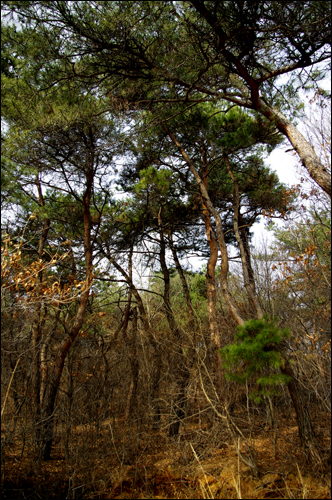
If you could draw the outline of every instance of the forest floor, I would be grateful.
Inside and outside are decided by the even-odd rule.
[[[120,422],[107,422],[98,430],[93,426],[78,426],[72,430],[69,456],[65,457],[63,432],[58,429],[51,460],[46,462],[34,461],[32,447],[26,442],[22,458],[22,441],[13,439],[3,447],[1,475],[2,483],[2,499],[84,498],[88,499],[129,498],[287,498],[311,498],[324,499],[331,498],[331,472],[327,460],[321,470],[312,468],[301,450],[294,414],[279,419],[277,434],[266,426],[251,422],[256,431],[244,434],[249,443],[251,437],[251,450],[254,455],[259,473],[259,477],[253,477],[249,468],[240,461],[233,443],[225,441],[225,433],[218,423],[208,429],[196,424],[183,425],[179,437],[171,439],[167,436],[167,429],[138,434]],[[316,414],[314,422],[319,442],[326,453],[330,446],[329,416]],[[239,447],[246,454],[243,442]]]

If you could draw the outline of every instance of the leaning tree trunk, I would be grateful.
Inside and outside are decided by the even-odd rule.
[[[90,204],[92,192],[93,178],[93,166],[88,157],[88,168],[86,172],[86,187],[83,199],[84,217],[83,215],[84,231],[84,249],[85,259],[86,281],[85,289],[82,292],[79,304],[70,335],[65,341],[61,349],[60,355],[55,366],[55,370],[52,375],[44,399],[41,417],[41,427],[40,431],[41,453],[43,460],[49,460],[50,458],[53,440],[54,414],[56,398],[60,383],[66,357],[83,324],[88,299],[92,282],[93,270],[93,266],[91,236],[91,223]],[[87,156],[91,156],[88,151]]]
[[[227,35],[226,37],[222,27],[211,14],[207,9],[203,2],[196,0],[190,0],[195,8],[206,20],[218,37],[218,49],[232,66],[241,79],[243,79],[250,90],[251,98],[246,95],[244,99],[235,98],[226,94],[224,99],[250,109],[254,109],[269,119],[283,135],[287,137],[298,154],[304,166],[307,170],[314,181],[331,197],[331,175],[327,170],[316,154],[314,149],[292,122],[276,108],[267,104],[265,100],[260,97],[260,91],[262,82],[250,75],[247,68],[239,58],[229,51],[226,45]]]
[[[213,205],[210,198],[207,190],[202,179],[189,156],[184,148],[171,131],[170,132],[164,123],[164,128],[173,142],[178,148],[189,167],[199,187],[201,195],[208,210],[215,220],[216,226],[217,239],[221,254],[221,267],[220,282],[223,295],[231,313],[235,320],[239,325],[243,325],[244,321],[240,314],[231,294],[229,289],[227,280],[228,270],[228,254],[220,215]]]
[[[49,460],[51,452],[53,440],[54,413],[56,398],[61,379],[65,360],[72,344],[79,333],[83,323],[86,306],[89,294],[89,289],[92,282],[88,283],[88,289],[82,295],[71,334],[63,344],[59,358],[56,365],[56,370],[51,377],[48,386],[48,390],[45,395],[44,399],[44,403],[41,416],[41,442],[42,456],[43,460]]]
[[[292,122],[276,108],[267,105],[259,98],[256,109],[270,120],[274,122],[279,131],[288,138],[294,149],[298,154],[301,161],[311,177],[329,196],[331,199],[331,175],[318,157],[308,140],[303,136]]]

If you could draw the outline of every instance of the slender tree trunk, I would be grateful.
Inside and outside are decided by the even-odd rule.
[[[126,415],[126,420],[130,419],[134,416],[137,398],[137,393],[139,370],[139,365],[137,353],[137,324],[138,316],[136,306],[132,310],[132,332],[131,337],[129,342],[130,354],[130,361],[132,378],[129,391],[127,402]]]
[[[215,269],[218,258],[218,247],[211,221],[211,215],[207,206],[207,200],[203,197],[201,189],[201,201],[203,217],[206,229],[207,238],[210,249],[210,255],[207,266],[207,290],[208,308],[211,339],[211,344],[214,360],[215,382],[217,391],[220,397],[223,389],[222,384],[222,371],[221,358],[219,354],[219,351],[221,347],[221,341],[219,327],[217,320],[216,295],[215,276]],[[203,163],[203,184],[207,194],[208,192],[208,164],[205,147],[201,145],[201,151]],[[226,251],[226,255],[227,267],[228,265],[228,257]],[[221,262],[223,263],[225,258],[225,254]]]
[[[207,297],[210,332],[211,342],[211,346],[214,362],[215,381],[218,394],[221,395],[222,389],[222,380],[221,375],[222,373],[221,358],[218,351],[222,348],[219,327],[217,320],[216,298],[215,275],[215,269],[218,257],[218,246],[214,234],[209,214],[207,210],[203,208],[203,215],[206,228],[207,239],[210,247],[210,255],[208,260],[206,277],[207,281]],[[204,208],[204,204],[202,201],[202,205]]]
[[[315,465],[321,466],[322,462],[321,456],[311,419],[310,415],[301,387],[296,379],[291,365],[285,356],[283,355],[285,362],[284,366],[281,368],[281,372],[291,378],[288,384],[288,389],[295,411],[301,444],[304,450],[308,452],[311,462]]]
[[[241,215],[239,211],[238,217],[240,233],[246,257],[246,259],[248,270],[249,281],[252,289],[257,296],[257,294],[255,280],[255,278],[253,270],[251,263],[251,255],[248,238],[247,232],[248,228],[251,225],[244,225]]]
[[[185,354],[187,363],[184,363],[182,369],[183,372],[180,378],[177,390],[178,392],[176,400],[174,404],[173,411],[175,418],[169,428],[169,436],[177,436],[179,432],[181,422],[186,415],[185,408],[187,401],[186,394],[190,376],[190,370],[195,360],[195,351],[193,348],[189,347]],[[176,267],[181,280],[183,291],[186,299],[188,318],[188,326],[191,338],[193,339],[194,344],[196,344],[195,319],[189,290],[185,275],[180,262],[178,258],[176,249],[173,244],[172,233],[169,234],[170,246]]]
[[[181,335],[175,320],[174,314],[171,307],[170,298],[170,276],[168,268],[166,262],[166,246],[164,236],[163,226],[161,217],[162,207],[160,207],[158,215],[158,220],[160,239],[160,250],[159,255],[162,272],[163,273],[164,287],[163,302],[166,315],[169,326],[175,338],[180,339]]]
[[[173,363],[174,367],[173,371],[176,382],[176,392],[175,399],[172,410],[172,421],[169,427],[169,436],[174,436],[178,434],[181,422],[185,416],[186,392],[190,376],[190,371],[187,365],[188,359],[184,356],[185,342],[176,322],[170,301],[170,276],[166,261],[166,247],[162,219],[162,207],[160,207],[158,215],[158,222],[160,238],[160,250],[159,254],[161,267],[164,281],[164,290],[163,299],[167,320],[175,342],[175,350],[173,358]]]
[[[41,436],[40,435],[41,407],[40,403],[41,381],[41,370],[40,366],[41,364],[40,355],[41,337],[40,324],[41,304],[38,303],[35,310],[35,316],[32,327],[32,349],[33,353],[32,368],[32,392],[33,396],[32,401],[32,409],[35,432],[35,436],[34,436],[37,453],[39,453],[40,441]]]
[[[159,428],[161,415],[158,401],[159,399],[159,391],[161,372],[161,359],[159,347],[152,333],[150,324],[143,302],[139,293],[132,280],[128,274],[111,255],[108,248],[106,252],[102,251],[105,256],[123,276],[127,282],[133,295],[135,298],[140,314],[141,319],[143,323],[145,332],[154,350],[154,359],[152,364],[150,385],[151,389],[151,395],[153,428]]]
[[[252,279],[250,279],[250,273],[251,265],[242,239],[240,234],[239,227],[239,208],[240,210],[239,201],[239,189],[237,180],[235,176],[232,171],[230,163],[226,154],[224,158],[228,172],[233,181],[234,187],[234,206],[233,225],[235,236],[240,252],[242,267],[244,283],[245,288],[250,302],[254,308],[254,315],[259,318],[263,317],[263,312],[260,305]]]
[[[172,437],[177,436],[179,433],[181,423],[186,416],[187,392],[190,376],[190,371],[188,367],[184,361],[183,364],[178,367],[177,374],[177,393],[176,393],[172,411],[172,421],[169,427],[169,436]]]
[[[126,307],[125,314],[122,331],[123,333],[124,338],[126,337],[130,313],[131,309],[132,291],[129,287],[129,289],[128,298]],[[129,254],[128,270],[128,274],[131,284],[132,282],[132,264],[133,246],[131,246]]]
[[[217,321],[216,296],[215,275],[215,270],[218,259],[218,245],[214,233],[210,217],[210,214],[202,196],[201,200],[202,210],[206,231],[206,235],[210,250],[210,254],[207,265],[206,279],[207,289],[207,303],[208,307],[209,323],[211,343],[211,347],[214,359],[214,369],[216,380],[216,386],[219,394],[222,386],[221,375],[221,359],[218,352],[221,347],[221,342],[218,322]],[[203,179],[207,182],[207,176]]]
[[[59,307],[56,313],[54,324],[48,333],[45,339],[43,339],[40,354],[41,383],[40,386],[40,401],[41,407],[43,407],[44,397],[45,397],[46,389],[48,381],[48,376],[49,370],[47,362],[47,350],[50,342],[56,330],[59,320],[61,308]]]
[[[195,322],[194,313],[191,300],[190,293],[186,279],[180,262],[178,258],[177,252],[173,242],[172,234],[170,232],[169,236],[169,240],[170,246],[175,264],[177,270],[180,278],[183,290],[186,300],[187,309],[188,317],[188,323],[189,331],[193,333],[195,338]]]
[[[45,395],[44,404],[42,415],[41,437],[42,453],[43,460],[50,460],[53,438],[54,416],[55,403],[66,357],[83,324],[87,304],[93,277],[93,265],[91,235],[91,223],[90,204],[92,192],[93,180],[93,153],[89,149],[87,152],[86,187],[83,198],[83,203],[84,213],[83,217],[84,229],[84,247],[85,261],[86,281],[85,290],[82,292],[77,311],[73,323],[70,336],[65,341],[61,349],[60,355],[56,363],[55,370],[49,384],[49,389]]]
[[[207,208],[210,213],[214,218],[216,224],[217,238],[221,254],[221,268],[220,281],[223,295],[231,313],[238,324],[243,325],[244,321],[240,314],[236,305],[232,297],[228,287],[227,277],[228,273],[228,254],[220,215],[212,204],[206,188],[203,181],[185,150],[181,144],[175,137],[173,133],[169,131],[165,124],[163,126],[171,139],[178,148],[189,167],[199,187],[202,198],[203,198]]]
[[[35,428],[35,436],[37,453],[39,453],[41,434],[41,389],[43,373],[42,372],[42,342],[43,338],[42,317],[42,304],[43,302],[41,289],[43,282],[43,271],[41,270],[38,274],[37,296],[39,297],[38,303],[36,305],[32,327],[32,343],[33,351],[32,374],[33,400],[33,408]],[[37,254],[39,260],[42,260],[45,246],[50,226],[50,219],[45,219],[39,238]],[[40,179],[38,174],[36,178],[36,183],[38,194],[39,205],[44,208],[45,204]]]

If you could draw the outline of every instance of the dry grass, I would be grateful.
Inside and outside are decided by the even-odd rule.
[[[93,427],[79,426],[73,429],[70,456],[65,460],[62,434],[58,428],[52,460],[45,462],[34,462],[32,446],[28,441],[21,459],[22,444],[18,439],[6,444],[3,450],[2,463],[2,498],[28,499],[33,498],[89,498],[93,499],[124,498],[330,498],[330,472],[312,471],[299,445],[294,416],[280,420],[276,454],[272,442],[272,431],[258,427],[251,435],[251,443],[260,474],[260,478],[252,478],[249,469],[240,462],[234,446],[224,439],[224,430],[216,423],[214,428],[204,429],[193,423],[184,426],[176,440],[170,440],[165,431],[142,432],[139,436],[124,422],[117,420],[114,435],[110,432],[108,422],[97,432]],[[330,444],[330,432],[321,427],[319,441],[326,450]]]

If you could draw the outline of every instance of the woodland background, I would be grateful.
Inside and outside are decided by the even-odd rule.
[[[1,388],[2,494],[11,498],[330,498],[331,334],[331,222],[330,218],[331,168],[330,95],[319,82],[330,75],[330,1],[206,1],[195,0],[182,2],[90,1],[2,1],[2,96],[1,165],[2,201]],[[282,144],[297,157],[300,184],[285,186],[267,165],[269,154]],[[251,244],[254,227],[262,218],[273,236],[270,243]],[[201,268],[191,265],[192,257],[201,257]],[[305,107],[301,95],[310,99]]]

